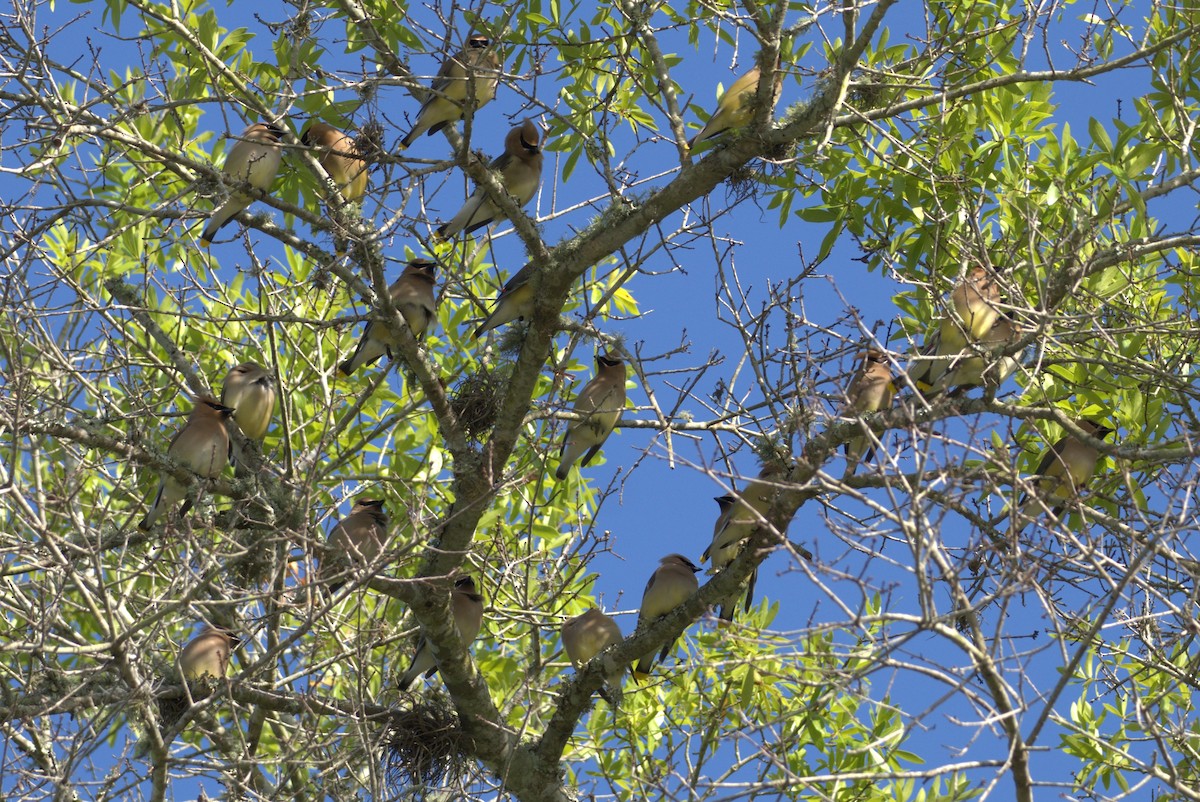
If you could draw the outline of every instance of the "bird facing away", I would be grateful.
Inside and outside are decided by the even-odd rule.
[[[846,392],[847,403],[845,413],[850,416],[859,417],[891,407],[897,390],[884,352],[877,348],[869,348],[864,354],[861,362]],[[865,431],[844,443],[844,452],[847,463],[845,475],[852,476],[860,461],[870,460],[874,452],[874,437]]]
[[[660,560],[660,564],[650,579],[644,592],[638,622],[638,629],[673,611],[698,590],[699,584],[695,575],[700,569],[683,555],[670,554]],[[675,642],[671,641],[664,644],[656,657],[654,650],[640,658],[633,671],[634,678],[639,681],[648,677],[656,661],[665,659],[672,650]]]
[[[199,681],[220,679],[226,676],[231,654],[239,639],[223,628],[207,626],[182,649],[178,657],[178,665],[181,677],[189,684]]]
[[[577,671],[596,655],[612,644],[620,642],[623,638],[621,631],[615,620],[594,607],[583,613],[564,622],[561,629],[562,642],[567,655],[573,666]]]
[[[469,646],[476,638],[482,625],[484,597],[476,592],[476,586],[472,577],[460,577],[455,583],[452,593],[451,606],[456,629],[464,646]],[[432,648],[423,634],[418,641],[412,664],[399,681],[400,690],[408,691],[422,673],[429,678],[438,670],[437,661]]]
[[[1015,343],[1020,337],[1020,333],[1010,318],[1001,315],[986,335],[974,346],[968,345],[965,353],[951,363],[946,373],[936,382],[926,397],[932,397],[951,388],[951,395],[958,395],[976,387],[998,388],[1014,373],[1021,364],[1016,354],[996,354]]]
[[[257,363],[248,361],[235,366],[225,378],[221,396],[221,404],[234,410],[233,419],[243,434],[251,440],[262,441],[273,416],[276,395],[274,383],[268,371]]]
[[[752,122],[754,114],[754,103],[761,75],[760,69],[757,65],[737,79],[722,95],[715,110],[703,127],[687,144],[693,150],[698,143],[716,136],[730,129],[744,127]],[[777,61],[769,102],[772,110],[778,102],[782,88],[783,75],[779,68],[781,63]]]
[[[212,213],[200,236],[200,245],[208,247],[218,231],[238,213],[250,205],[254,198],[239,185],[246,184],[263,192],[270,192],[281,163],[282,151],[280,145],[284,132],[280,127],[269,124],[257,123],[248,127],[228,153],[222,171],[225,181],[232,185],[231,194],[224,204]]]
[[[581,466],[588,465],[615,427],[625,405],[626,397],[625,385],[626,372],[623,360],[607,354],[597,355],[598,368],[595,376],[587,383],[577,397],[573,411],[584,418],[569,424],[560,449],[560,463],[555,474],[558,481],[565,480],[573,463],[583,455]]]
[[[171,440],[167,453],[169,459],[203,478],[215,478],[221,474],[229,462],[231,443],[226,423],[235,410],[219,403],[209,396],[200,396],[184,427]],[[148,532],[159,517],[187,496],[187,488],[168,473],[163,473],[154,501],[137,528]],[[192,503],[190,499],[185,502],[179,514],[186,514]]]
[[[321,554],[317,578],[318,584],[327,588],[330,595],[335,593],[346,583],[345,572],[352,565],[366,566],[372,564],[383,551],[388,538],[389,519],[382,499],[361,498],[356,501],[348,515],[331,530]]]
[[[427,98],[419,111],[414,126],[401,142],[401,148],[407,148],[423,133],[432,135],[464,116],[464,110],[470,106],[476,111],[494,98],[498,86],[501,64],[498,52],[490,47],[491,41],[486,35],[474,34],[469,37],[466,48],[443,62],[432,84]]]
[[[343,198],[348,203],[357,203],[365,194],[368,181],[368,171],[366,161],[361,157],[355,140],[347,134],[323,122],[310,122],[301,135],[301,144],[318,150],[317,159]]]
[[[393,304],[403,317],[414,337],[420,341],[436,314],[436,300],[434,292],[437,263],[429,260],[417,259],[410,261],[400,276],[388,289]],[[367,323],[363,336],[351,357],[340,364],[339,369],[343,375],[350,376],[359,368],[373,363],[385,355],[391,357],[399,344],[398,338],[393,335],[388,326],[381,322],[373,321]]]
[[[534,294],[530,281],[536,272],[533,262],[523,267],[506,282],[499,295],[493,309],[489,315],[473,334],[473,338],[479,338],[483,333],[518,319],[525,319],[532,314],[534,303]]]
[[[711,559],[710,575],[715,575],[729,565],[737,556],[741,548],[741,540],[724,543],[724,536],[738,505],[737,496],[727,494],[713,499],[719,504],[720,512],[714,528],[712,541],[701,557],[702,563]],[[732,621],[741,592],[738,588],[729,596],[723,598],[716,603],[719,618],[725,622]],[[745,590],[745,610],[749,612],[757,579],[757,567],[748,578]]]
[[[540,131],[529,119],[515,127],[506,136],[504,153],[493,160],[488,167],[493,173],[497,173],[500,184],[518,206],[525,206],[532,199],[540,184],[543,162]],[[435,239],[444,240],[452,238],[461,232],[468,234],[502,220],[508,219],[483,186],[478,186],[453,218],[436,230]]]
[[[786,479],[787,469],[783,464],[773,462],[764,465],[757,477],[749,482],[744,490],[735,496],[737,503],[733,506],[724,522],[718,519],[719,529],[714,530],[714,541],[706,553],[706,557],[736,546],[751,535],[758,526],[760,518],[767,518],[780,485]]]
[[[1098,449],[1068,433],[1056,442],[1044,456],[1037,467],[1032,496],[1024,495],[1018,503],[1024,516],[1035,517],[1048,507],[1056,518],[1068,503],[1074,503],[1094,474],[1100,457]],[[1081,430],[1099,440],[1104,440],[1114,429],[1090,420],[1082,420],[1077,423]]]
[[[949,368],[952,358],[959,354],[971,343],[978,343],[990,332],[999,317],[1000,287],[995,274],[988,268],[977,265],[951,291],[949,314],[940,320],[938,328],[922,349],[921,355],[927,358],[917,360],[917,364],[908,373],[914,385],[923,395],[930,392]]]

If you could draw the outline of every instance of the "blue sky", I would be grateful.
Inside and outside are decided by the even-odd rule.
[[[632,611],[659,556],[677,551],[697,560],[709,541],[718,506],[711,499],[728,490],[725,483],[694,466],[709,466],[723,474],[726,456],[736,472],[752,476],[759,467],[750,449],[725,436],[675,435],[675,466],[669,464],[663,439],[644,429],[627,429],[611,436],[603,452],[604,463],[583,469],[591,483],[611,490],[594,521],[595,530],[610,533],[611,552],[600,552],[590,567],[599,575],[595,590],[610,611]],[[637,276],[627,285],[642,308],[640,317],[606,324],[606,331],[623,336],[628,350],[654,356],[686,344],[686,352],[669,360],[646,363],[661,407],[674,407],[680,376],[663,371],[704,364],[712,355],[719,359],[679,409],[703,419],[708,414],[701,400],[732,378],[744,355],[744,344],[722,304],[722,285],[710,241],[700,240],[690,249],[677,251],[678,268],[663,259],[646,265],[660,274]],[[782,552],[767,559],[760,570],[757,597],[781,604],[775,629],[794,632],[812,624],[845,621],[834,596],[857,610],[861,585],[879,589],[891,610],[916,611],[915,591],[904,545],[832,520],[848,534],[840,539],[830,532],[830,511],[815,500],[801,508],[788,534],[817,555],[813,566],[799,566]],[[744,201],[715,221],[715,235],[731,254],[722,265],[726,277],[736,270],[750,314],[768,301],[768,286],[794,277],[815,254],[825,230],[794,220],[780,229],[776,210]],[[896,326],[892,295],[904,288],[889,276],[866,272],[848,238],[802,284],[802,299],[787,311],[810,327],[832,327],[849,342],[857,342],[847,303],[852,304],[865,326],[883,337]],[[1082,138],[1090,115],[1106,122],[1145,88],[1141,71],[1125,71],[1094,85],[1066,84],[1056,89],[1060,119]],[[681,40],[672,47],[687,60],[675,73],[686,97],[711,110],[717,81],[727,85],[752,64],[753,48],[745,44],[736,68],[710,34],[694,50]],[[954,725],[952,715],[972,723],[976,714],[957,699],[921,720],[908,747],[934,762],[953,759],[975,729]],[[550,180],[562,170],[556,154],[548,151],[545,178],[536,210],[540,216],[603,194],[603,184],[581,164],[566,184]],[[268,59],[270,38],[256,19],[282,20],[291,10],[281,5],[219,9],[224,26],[242,25],[264,34],[249,45],[258,57]],[[630,167],[644,177],[669,168],[676,156],[669,142],[614,142],[617,152],[629,147]],[[90,15],[49,48],[64,61],[102,21],[100,5],[62,5],[56,15],[61,21],[84,10]],[[872,694],[937,695],[946,689],[910,672],[895,676],[882,671],[872,677]],[[838,388],[853,367],[849,351],[821,365],[810,375],[817,390],[831,396],[819,406],[832,415]],[[465,197],[464,179],[455,171],[427,202],[436,219],[447,220]],[[965,656],[947,651],[944,641],[922,634],[906,646],[914,659],[968,666]],[[375,104],[397,127],[419,104],[400,87],[384,87]],[[585,207],[543,223],[544,236],[551,244],[586,226],[595,209]],[[495,260],[508,276],[527,261],[520,241],[509,232],[492,239]],[[510,120],[526,114],[517,92],[503,86],[495,102],[480,112],[480,120]],[[133,44],[102,37],[104,68],[117,69],[140,62]],[[226,275],[246,262],[240,236],[213,246]],[[442,136],[422,137],[407,153],[416,158],[445,158],[450,151]],[[1029,657],[1029,682],[1046,686],[1055,682],[1050,654]],[[244,123],[212,106],[205,115],[215,134],[238,133]],[[963,522],[950,515],[941,524],[946,543],[967,543],[972,535]],[[806,98],[812,86],[811,73],[801,83],[785,82],[780,109]],[[383,244],[396,272],[406,247],[421,251],[417,241],[397,236]],[[412,54],[410,66],[418,75],[434,73],[441,55]],[[592,375],[592,356],[586,344],[574,354],[583,369],[575,375],[575,390]],[[632,416],[651,418],[644,388],[631,386]],[[771,347],[784,344],[788,320],[777,310],[770,329]],[[328,21],[318,34],[332,52],[342,37],[340,24]],[[360,53],[321,66],[327,70],[361,71]],[[1053,774],[1052,751],[1035,756],[1035,776]],[[715,210],[735,201],[724,186],[703,204]],[[972,748],[996,753],[971,757],[1001,757],[998,740],[980,740]],[[816,44],[798,69],[820,69],[821,49]],[[500,152],[499,137],[480,138],[474,144],[493,156]],[[536,82],[540,100],[551,101],[552,75]],[[1031,606],[1028,625],[1031,642],[1044,627]],[[891,20],[893,43],[903,35],[895,26],[911,20],[898,9]],[[734,390],[754,394],[744,366]],[[635,616],[624,613],[617,618],[626,634],[633,632]],[[391,145],[407,128],[390,128],[386,140]],[[834,345],[833,338],[817,336],[812,346]],[[890,442],[910,448],[909,440],[890,435]],[[221,234],[226,241],[238,230],[233,224]],[[1063,762],[1061,779],[1066,780],[1072,765]],[[267,246],[258,256],[279,257]],[[127,19],[122,34],[137,28]],[[700,121],[688,111],[688,123]]]

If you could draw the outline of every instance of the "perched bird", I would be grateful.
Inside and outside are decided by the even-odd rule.
[[[456,580],[452,593],[451,606],[456,629],[464,645],[469,646],[479,633],[482,623],[484,597],[476,592],[476,586],[473,578],[466,576]],[[432,648],[423,635],[418,641],[412,664],[399,681],[399,686],[402,691],[408,691],[421,674],[430,677],[437,671],[437,662]]]
[[[436,301],[434,290],[437,263],[429,260],[417,259],[410,261],[400,276],[389,288],[391,300],[406,322],[415,339],[422,339],[436,313]],[[363,337],[351,357],[339,365],[339,371],[346,376],[351,376],[359,367],[372,364],[383,356],[393,356],[393,350],[399,346],[399,342],[386,325],[372,320],[366,326]]]
[[[321,554],[320,564],[317,574],[318,585],[327,586],[330,594],[336,593],[345,583],[345,572],[348,567],[355,564],[363,566],[373,563],[383,551],[388,537],[389,519],[381,499],[360,498],[356,501],[348,515],[331,530]]]
[[[505,137],[505,152],[489,164],[489,169],[498,175],[499,182],[518,206],[524,206],[532,199],[540,184],[543,162],[540,131],[529,119],[515,127]],[[506,213],[499,208],[483,186],[478,186],[455,216],[436,230],[436,239],[444,240],[452,238],[461,232],[468,234],[507,218]]]
[[[626,395],[625,387],[626,373],[623,360],[606,354],[598,354],[597,359],[598,369],[596,375],[584,387],[577,397],[573,411],[585,419],[569,424],[560,449],[560,463],[554,476],[560,481],[566,479],[572,464],[582,456],[581,467],[589,464],[613,430],[625,405]]]
[[[253,196],[246,193],[240,184],[247,184],[263,192],[270,191],[280,166],[282,154],[280,143],[284,135],[283,129],[273,124],[256,123],[248,127],[227,155],[222,171],[225,181],[234,185],[226,202],[212,214],[200,237],[200,245],[208,247],[218,231],[253,201]]]
[[[479,338],[483,333],[518,319],[524,319],[532,314],[534,302],[534,294],[530,282],[536,271],[534,264],[530,263],[523,267],[507,281],[497,299],[495,306],[489,315],[473,334],[473,338]]]
[[[228,630],[220,627],[207,626],[182,649],[178,657],[178,665],[181,677],[189,684],[199,681],[220,679],[226,676],[232,650],[240,640]]]
[[[594,607],[583,613],[564,622],[561,632],[563,646],[574,668],[578,670],[587,663],[597,654],[612,644],[620,642],[623,638],[621,631],[615,620]]]
[[[712,138],[729,129],[747,126],[752,121],[754,112],[754,103],[761,75],[760,67],[756,66],[736,80],[722,95],[715,110],[703,127],[688,143],[688,147],[694,149],[699,142]],[[773,110],[779,99],[782,88],[783,75],[780,69],[780,63],[777,59],[769,106]]]
[[[171,440],[167,453],[168,458],[203,478],[214,478],[220,475],[228,464],[231,451],[231,442],[226,423],[235,410],[219,403],[209,396],[201,396],[184,426]],[[187,489],[168,473],[163,475],[153,503],[138,527],[147,532],[161,515],[187,496]],[[187,499],[180,511],[180,515],[186,514],[192,505],[191,499]]]
[[[706,549],[701,558],[702,563],[711,560],[710,575],[715,575],[729,565],[737,556],[741,547],[741,539],[725,542],[724,536],[738,506],[737,496],[727,494],[713,499],[719,504],[720,512],[714,527],[712,543]],[[717,604],[719,618],[724,621],[732,621],[741,590],[735,590],[732,595],[720,600]],[[745,594],[745,610],[749,611],[757,578],[757,567],[748,579]]]
[[[1037,467],[1032,495],[1024,493],[1018,503],[1024,516],[1035,517],[1048,507],[1056,518],[1068,503],[1074,503],[1095,472],[1100,456],[1098,449],[1067,433],[1057,441],[1045,455]],[[1084,432],[1099,440],[1104,440],[1114,429],[1091,420],[1080,420],[1077,425]]]
[[[858,417],[892,407],[896,391],[894,380],[884,352],[877,348],[869,348],[863,355],[863,359],[846,392],[847,403],[844,414]],[[845,475],[850,477],[854,473],[860,461],[870,460],[874,452],[874,437],[864,431],[862,435],[855,436],[844,444],[844,451],[847,462]]]
[[[759,525],[760,518],[765,518],[770,511],[779,486],[786,478],[787,468],[782,463],[772,462],[765,465],[756,478],[750,481],[742,492],[734,496],[736,504],[732,505],[726,517],[725,505],[722,505],[722,517],[718,519],[718,528],[714,530],[714,539],[706,554],[712,556],[731,548],[736,550],[738,544],[750,536]],[[726,562],[732,561],[733,557],[729,557]]]
[[[909,370],[909,377],[915,386],[923,395],[930,392],[949,368],[952,358],[963,352],[969,343],[978,343],[990,332],[999,317],[1000,287],[995,274],[988,268],[976,265],[968,274],[966,278],[955,286],[951,292],[949,314],[941,319],[937,330],[926,343],[914,367]]]
[[[498,52],[490,47],[491,43],[487,35],[473,34],[469,38],[465,49],[443,62],[432,84],[427,98],[419,111],[414,126],[401,142],[401,148],[407,148],[424,132],[431,135],[443,129],[446,125],[461,119],[468,104],[473,104],[473,112],[494,99],[499,81],[501,64]]]
[[[319,150],[317,157],[320,164],[347,203],[356,203],[365,195],[368,179],[367,163],[359,154],[359,149],[354,139],[345,133],[323,122],[310,122],[301,134],[301,144]]]
[[[177,656],[176,665],[179,677],[187,687],[187,695],[183,697],[159,697],[157,703],[160,719],[160,734],[166,741],[174,737],[175,729],[186,715],[193,701],[206,698],[211,694],[217,682],[226,678],[231,654],[241,639],[225,628],[206,625],[198,635],[186,644]],[[144,739],[136,750],[134,754],[142,758],[149,752],[150,742]]]
[[[1010,318],[1001,315],[986,335],[975,346],[969,345],[959,358],[951,362],[946,373],[935,382],[926,397],[932,397],[950,388],[952,395],[957,395],[976,387],[997,388],[1013,374],[1021,364],[1016,354],[996,354],[1018,341],[1020,334]]]
[[[262,441],[273,415],[276,393],[271,374],[257,363],[248,361],[235,366],[225,378],[221,396],[221,404],[234,410],[233,418],[242,433],[251,440]]]
[[[638,629],[673,611],[698,590],[699,584],[695,575],[700,569],[683,555],[670,554],[660,560],[660,565],[651,577],[644,592],[638,623]],[[636,665],[633,671],[634,678],[639,681],[648,677],[656,661],[664,659],[674,648],[674,640],[663,645],[656,658],[654,650],[643,656]]]

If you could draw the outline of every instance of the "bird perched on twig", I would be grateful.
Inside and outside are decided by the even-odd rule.
[[[254,197],[238,185],[247,184],[263,192],[269,192],[273,184],[281,164],[282,154],[280,143],[284,135],[283,129],[273,124],[256,123],[248,127],[228,153],[222,169],[223,176],[226,182],[234,185],[226,202],[212,213],[200,236],[200,245],[208,247],[218,231],[238,213],[250,205]]]
[[[756,65],[749,71],[737,79],[722,95],[715,110],[703,127],[688,143],[689,149],[694,149],[700,142],[715,137],[728,130],[749,125],[753,119],[755,107],[754,103],[761,77],[760,67]],[[782,88],[783,75],[780,69],[781,62],[777,59],[775,68],[769,101],[772,111],[778,102]]]
[[[388,289],[392,303],[403,317],[414,337],[420,341],[436,314],[436,298],[434,293],[437,263],[423,258],[410,261],[400,276]],[[386,324],[376,321],[372,321],[367,324],[362,338],[353,354],[339,365],[339,371],[346,376],[350,376],[359,368],[373,363],[385,355],[391,357],[400,343]]]
[[[540,130],[530,121],[526,121],[510,130],[505,139],[505,151],[488,165],[488,169],[496,174],[501,185],[518,206],[524,206],[531,200],[539,187],[543,166],[542,139]],[[468,234],[497,222],[508,219],[507,215],[495,202],[486,188],[480,184],[453,218],[436,230],[435,239],[447,240],[462,232]]]
[[[638,630],[674,610],[698,590],[699,584],[695,575],[700,569],[683,555],[670,554],[660,560],[660,565],[652,575],[645,589],[638,620]],[[642,657],[634,667],[633,676],[639,682],[649,677],[655,662],[665,659],[675,646],[675,640],[671,640],[662,646],[657,655],[653,650]]]
[[[573,463],[582,456],[581,466],[588,465],[616,426],[626,401],[625,383],[626,373],[623,361],[617,357],[602,353],[597,356],[598,369],[595,376],[584,387],[577,397],[573,411],[584,418],[569,424],[560,449],[560,462],[555,474],[557,481],[565,480]]]
[[[202,478],[217,478],[228,464],[231,453],[231,441],[226,425],[235,410],[221,404],[209,396],[200,396],[183,428],[171,439],[166,456]],[[185,500],[179,515],[186,515],[192,505],[185,486],[169,473],[163,472],[154,502],[138,526],[142,531],[149,531],[157,519],[180,501]]]
[[[498,87],[501,65],[499,53],[491,46],[490,38],[481,34],[472,34],[468,39],[466,47],[456,55],[443,61],[418,114],[414,126],[401,142],[401,148],[408,148],[423,132],[430,136],[463,117],[467,108],[477,111],[494,98]]]
[[[469,646],[476,638],[482,625],[484,597],[476,592],[476,586],[473,578],[466,576],[456,580],[451,596],[451,610],[457,632],[464,645]],[[422,635],[418,641],[411,665],[398,681],[400,690],[408,691],[422,673],[429,678],[438,671],[437,660],[427,639]]]

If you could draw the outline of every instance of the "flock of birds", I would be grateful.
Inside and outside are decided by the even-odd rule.
[[[911,385],[926,398],[982,387],[997,388],[1018,368],[1019,325],[1004,312],[996,275],[979,265],[952,289],[948,310],[907,373]],[[277,394],[271,376],[261,365],[246,361],[226,376],[220,400],[203,395],[167,450],[168,459],[202,478],[217,478],[236,457],[239,440],[229,434],[231,421],[249,441],[261,441],[272,419]],[[502,64],[488,37],[475,34],[460,53],[444,61],[402,146],[408,147],[422,134],[432,135],[495,98]],[[560,446],[556,479],[564,481],[576,460],[587,466],[616,426],[625,403],[626,369],[619,356],[599,354],[596,374],[578,394],[572,420]],[[320,556],[315,583],[332,593],[345,583],[351,570],[374,571],[389,542],[389,520],[381,499],[361,498],[331,531]],[[284,131],[275,124],[250,125],[228,154],[222,172],[234,191],[206,222],[200,241],[207,247],[219,230],[255,199],[251,189],[269,193],[280,166]],[[712,541],[702,557],[714,575],[730,564],[753,531],[765,522],[778,488],[787,481],[787,466],[769,465],[739,493],[721,496]],[[1100,455],[1094,443],[1068,432],[1045,455],[1020,510],[1028,517],[1048,508],[1056,515],[1077,497],[1094,472]],[[300,143],[315,150],[331,184],[344,203],[359,203],[367,189],[367,164],[351,137],[327,124],[313,121],[302,133]],[[517,207],[529,203],[540,184],[543,160],[541,131],[528,119],[507,132],[503,153],[488,165]],[[671,612],[697,591],[699,566],[680,554],[664,556],[644,590],[637,627]],[[866,350],[846,391],[845,414],[860,419],[893,406],[898,387],[885,351],[872,346]],[[389,288],[390,299],[415,337],[421,340],[436,313],[434,260],[414,259]],[[566,654],[577,668],[624,636],[614,619],[594,607],[562,624],[561,637]],[[223,628],[209,626],[183,648],[177,661],[187,681],[224,677],[238,636]],[[690,146],[751,122],[761,79],[757,66],[733,83]],[[530,314],[534,300],[530,282],[537,268],[530,262],[505,284],[492,311],[474,333],[474,337]],[[450,221],[436,229],[439,240],[467,234],[508,218],[485,187],[479,186]],[[469,645],[482,628],[484,601],[471,577],[463,575],[453,585],[451,609],[460,638]],[[399,344],[386,324],[370,321],[356,349],[338,368],[346,376],[392,353]],[[192,506],[187,487],[165,472],[149,510],[138,526],[147,531],[182,500],[181,515]],[[873,455],[879,437],[866,425],[844,445],[848,476]],[[433,652],[422,636],[410,667],[398,680],[402,690],[438,670]],[[742,595],[749,610],[757,575],[751,575],[745,586],[717,604],[721,620],[731,620]],[[643,656],[632,670],[642,680],[675,646],[669,643]],[[1094,420],[1077,421],[1081,433],[1100,441],[1114,430]],[[781,90],[781,72],[776,68],[770,101],[773,109]]]

